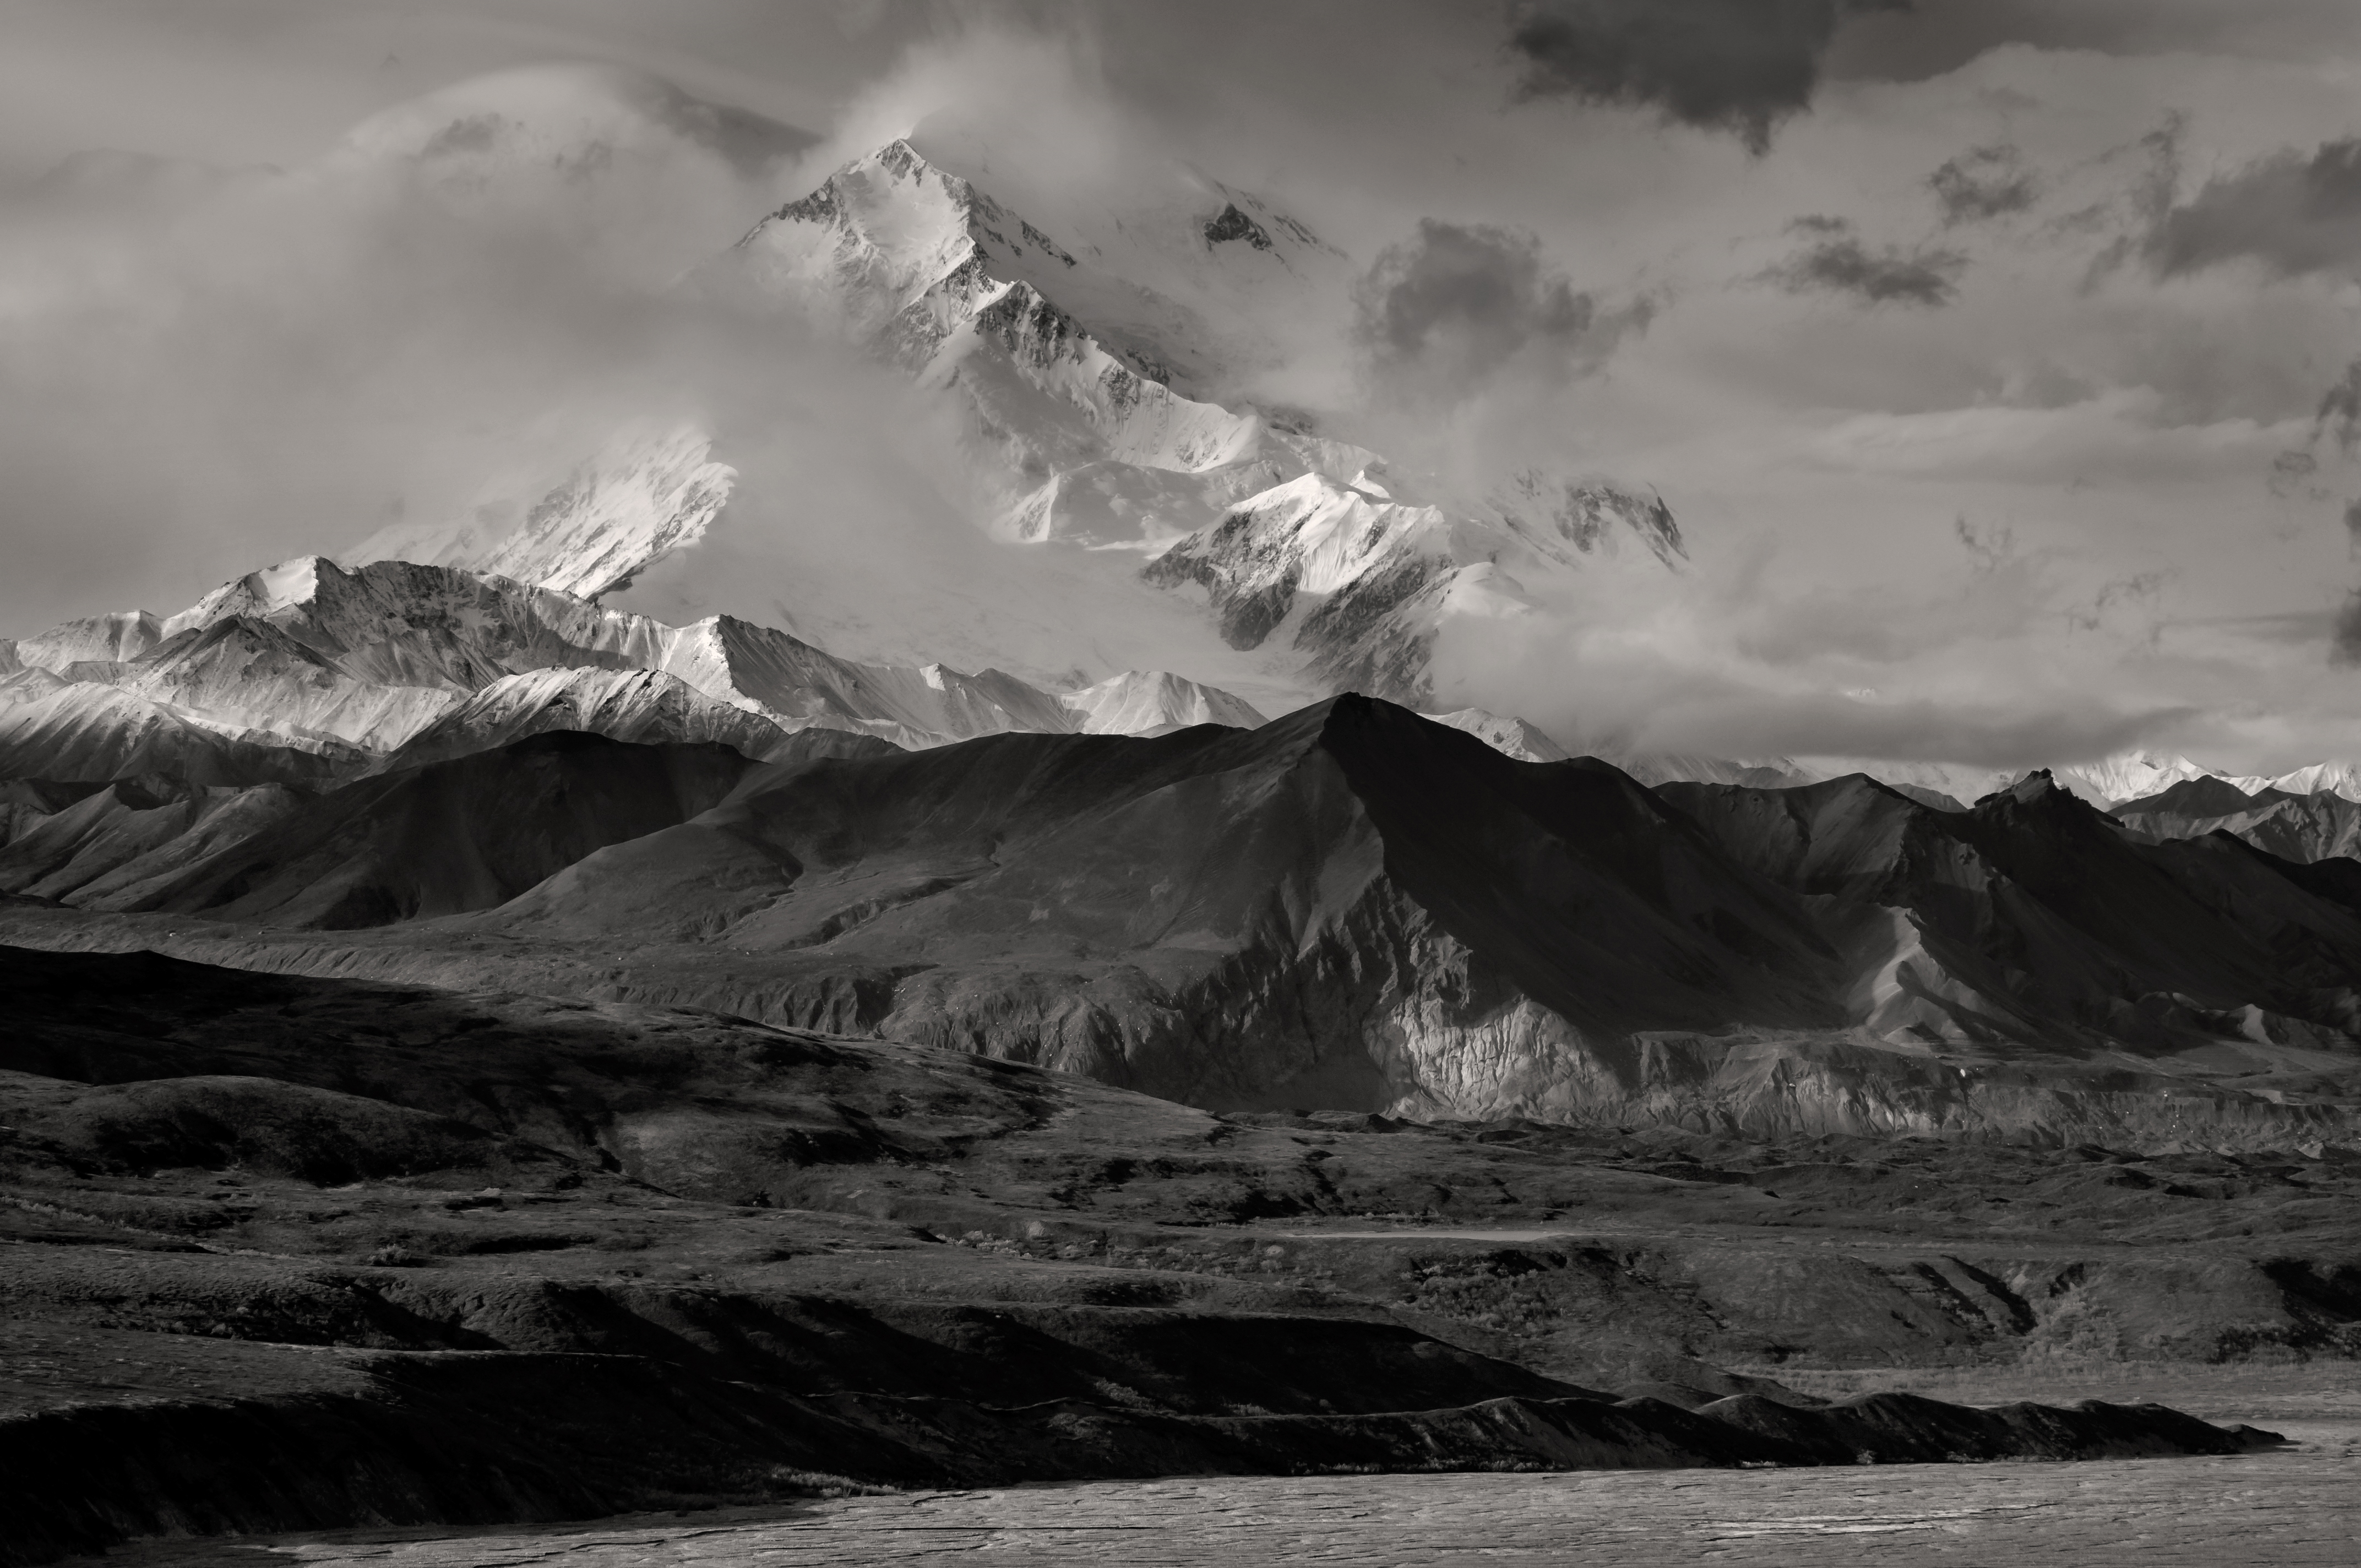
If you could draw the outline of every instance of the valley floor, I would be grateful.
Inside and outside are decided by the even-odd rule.
[[[571,1568],[793,1568],[852,1563],[943,1563],[1002,1560],[1030,1564],[1307,1563],[1413,1568],[1466,1564],[1738,1564],[2059,1562],[2085,1565],[2347,1564],[2361,1530],[2361,1378],[2345,1367],[2142,1369],[2136,1380],[2218,1421],[2259,1420],[2291,1438],[2288,1448],[2229,1457],[2049,1464],[1883,1466],[1868,1469],[1210,1477],[846,1497],[778,1508],[717,1509],[637,1516],[581,1525],[352,1531],[214,1541],[153,1541],[109,1553],[115,1568],[525,1568],[561,1561]],[[2017,1378],[1944,1377],[1949,1397],[2015,1397]],[[2048,1379],[2041,1390],[2053,1400],[2079,1392]],[[1927,1379],[1903,1375],[1882,1385],[1923,1388]]]
[[[2221,1517],[2289,1563],[2351,1523],[2361,1419],[2361,1164],[2342,1152],[2166,1152],[1817,1137],[1775,1145],[1670,1129],[1407,1122],[1349,1113],[1212,1114],[1068,1075],[938,1049],[775,1029],[695,1010],[214,969],[158,955],[0,951],[0,1563],[28,1564],[116,1547],[165,1562],[757,1562],[911,1560],[992,1547],[1026,1560],[1464,1561],[1468,1542],[1554,1562],[1589,1540],[1602,1561],[1781,1560],[1799,1531],[2012,1554],[2007,1530],[2073,1520],[2095,1562],[2145,1533],[2219,1542]],[[269,1542],[368,1521],[417,1527],[352,1549]],[[2086,1463],[1922,1465],[1947,1457]]]

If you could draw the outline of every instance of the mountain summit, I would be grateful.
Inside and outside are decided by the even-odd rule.
[[[1005,539],[1151,551],[1148,582],[1202,590],[1225,642],[1255,649],[1279,631],[1313,690],[1359,689],[1416,702],[1432,696],[1427,665],[1436,634],[1454,619],[1529,613],[1540,602],[1529,587],[1615,553],[1628,540],[1668,567],[1684,554],[1677,524],[1661,499],[1531,471],[1509,475],[1472,499],[1394,474],[1378,453],[1317,433],[1306,419],[1209,400],[1206,391],[1233,374],[1216,333],[1192,307],[1100,265],[901,139],[837,170],[818,190],[766,216],[737,247],[741,284],[862,344],[961,400],[972,448],[1001,478],[1004,501],[994,526]],[[1279,244],[1323,248],[1309,230],[1253,198],[1208,183],[1202,199],[1215,207],[1188,232],[1210,254],[1237,245],[1286,267]]]

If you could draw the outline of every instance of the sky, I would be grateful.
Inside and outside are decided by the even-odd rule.
[[[612,419],[694,411],[727,386],[741,429],[761,423],[831,517],[958,515],[963,500],[895,387],[818,343],[725,339],[669,299],[672,281],[833,165],[931,116],[961,115],[1062,201],[1120,200],[1175,159],[1271,198],[1345,254],[1336,288],[1252,393],[1315,409],[1360,440],[1442,468],[1543,460],[1660,490],[1682,522],[1686,567],[1593,573],[1547,614],[1439,646],[1437,696],[1658,750],[2013,767],[2149,746],[2246,773],[2361,752],[2361,9],[2343,0],[1451,0],[940,5],[876,0],[0,0],[0,635],[131,604],[170,611],[225,577],[302,549],[333,550],[397,515],[462,508],[495,470],[558,463]],[[389,158],[418,98],[544,62],[592,62],[808,132],[719,157],[707,142],[657,136],[592,198],[495,191],[471,207],[415,188]],[[830,532],[880,582],[879,552],[925,549],[917,528]]]

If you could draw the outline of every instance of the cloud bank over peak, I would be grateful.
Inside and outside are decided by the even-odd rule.
[[[1729,753],[1835,747],[2010,765],[2097,754],[2129,734],[2251,773],[2361,751],[2361,691],[2334,659],[2354,644],[2350,507],[2361,473],[2333,399],[2361,344],[2352,308],[2354,8],[2283,0],[2235,8],[2192,0],[1921,0],[1905,9],[1795,0],[1554,0],[1455,6],[1406,0],[763,7],[488,0],[470,7],[252,0],[245,47],[181,7],[31,3],[25,47],[76,99],[10,98],[18,145],[127,148],[0,187],[0,452],[16,481],[5,625],[188,598],[229,573],[565,473],[610,424],[692,419],[713,428],[773,545],[743,557],[748,594],[854,637],[917,639],[859,609],[910,559],[967,598],[958,657],[988,663],[989,598],[1017,593],[1025,556],[967,531],[975,503],[909,389],[776,323],[754,328],[675,281],[840,164],[903,134],[959,144],[962,172],[1078,256],[1224,190],[1255,193],[1318,237],[1262,284],[1231,290],[1219,251],[1191,310],[1235,312],[1264,351],[1224,396],[1453,477],[1541,466],[1662,492],[1694,564],[1661,584],[1602,567],[1596,587],[1528,615],[1464,618],[1446,654],[1461,704]],[[505,74],[564,60],[535,111]],[[1980,568],[1954,523],[2015,551]],[[1056,618],[1027,613],[1027,657],[1048,652]]]

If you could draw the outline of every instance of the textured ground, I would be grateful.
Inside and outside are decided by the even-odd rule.
[[[2190,1402],[2154,1369],[2227,1362],[2238,1376],[2349,1367],[2361,1345],[2361,1172],[2335,1153],[2158,1154],[1826,1137],[1788,1142],[1508,1122],[1424,1126],[1352,1113],[1215,1115],[1069,1076],[959,1053],[782,1031],[694,1011],[209,970],[152,956],[0,953],[0,1561],[37,1562],[138,1534],[333,1529],[355,1521],[557,1521],[654,1507],[752,1505],[859,1487],[998,1487],[1030,1480],[1810,1464],[2039,1453],[2114,1458],[2239,1446],[2153,1409],[1994,1418],[1864,1395],[1910,1367],[1916,1393],[1961,1405]]]
[[[1032,1564],[1309,1563],[1407,1567],[1513,1563],[1652,1565],[2040,1562],[2211,1568],[2228,1563],[2349,1565],[2361,1526],[2361,1421],[2347,1419],[2288,1425],[2296,1445],[2267,1455],[2064,1465],[1905,1465],[1866,1470],[1412,1475],[1182,1479],[830,1499],[785,1510],[723,1512],[479,1532],[363,1532],[212,1543],[155,1543],[109,1554],[116,1568],[226,1568],[227,1564],[392,1568],[516,1568],[562,1563],[568,1568],[800,1568],[852,1563],[922,1564],[1002,1561]]]

